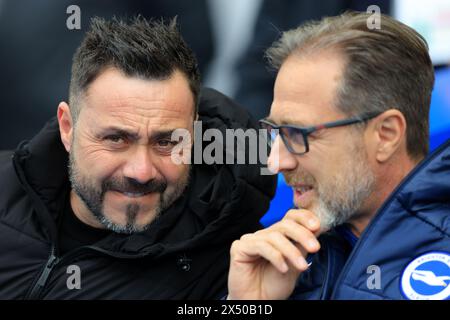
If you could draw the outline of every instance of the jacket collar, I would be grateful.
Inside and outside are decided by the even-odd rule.
[[[378,297],[401,298],[398,282],[403,269],[414,257],[428,251],[439,250],[447,244],[450,237],[448,208],[450,204],[449,196],[450,190],[450,139],[415,167],[383,204],[360,238],[350,255],[338,280],[332,298],[343,298],[358,294],[362,296],[374,298]],[[383,273],[381,289],[369,291],[364,280],[368,277],[367,269],[371,265],[380,267]],[[354,293],[349,293],[351,289]]]

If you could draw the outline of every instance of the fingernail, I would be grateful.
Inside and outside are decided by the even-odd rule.
[[[315,249],[317,246],[317,241],[312,239],[308,240],[308,245],[310,249]]]
[[[298,258],[298,266],[302,269],[306,269],[307,267],[307,265],[303,257],[299,257],[301,258]]]

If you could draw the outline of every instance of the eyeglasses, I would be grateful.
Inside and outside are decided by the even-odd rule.
[[[265,128],[269,135],[268,142],[271,147],[279,134],[288,151],[296,155],[301,155],[307,153],[309,150],[308,136],[314,132],[327,128],[341,127],[367,121],[381,114],[380,112],[367,113],[367,114],[355,117],[308,127],[302,127],[291,125],[277,125],[265,119],[259,121],[264,130]]]

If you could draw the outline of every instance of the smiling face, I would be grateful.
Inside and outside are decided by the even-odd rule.
[[[293,155],[286,148],[278,136],[268,162],[272,171],[283,173],[286,181],[294,189],[294,202],[297,207],[307,209],[317,214],[321,221],[321,228],[326,230],[357,217],[373,189],[374,179],[367,155],[363,137],[363,131],[352,126],[323,129],[308,136],[309,152],[302,155]],[[347,118],[349,117],[335,107],[335,95],[341,79],[344,62],[340,56],[332,53],[323,52],[315,56],[300,57],[293,55],[286,59],[278,73],[274,90],[274,99],[271,109],[269,120],[276,124],[289,124],[307,127]],[[278,152],[277,158],[274,152]]]
[[[82,107],[74,127],[68,106],[64,102],[59,105],[58,116],[62,140],[70,154],[70,177],[72,185],[71,202],[75,214],[84,222],[94,227],[107,228],[119,233],[132,233],[144,230],[181,195],[188,183],[189,177],[189,166],[185,164],[175,164],[171,159],[171,153],[175,144],[171,140],[171,133],[177,129],[186,129],[192,134],[194,115],[194,98],[184,75],[176,70],[168,80],[146,80],[127,76],[113,68],[108,68],[93,81],[82,100]]]

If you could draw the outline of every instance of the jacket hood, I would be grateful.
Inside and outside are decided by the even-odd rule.
[[[260,226],[258,221],[267,210],[276,188],[276,176],[265,176],[260,174],[261,164],[237,164],[235,160],[233,164],[191,164],[191,180],[183,195],[144,232],[131,235],[112,234],[96,244],[103,250],[115,252],[125,256],[134,255],[160,255],[175,251],[193,249],[231,242],[245,233],[256,231]],[[33,202],[34,208],[47,236],[54,242],[56,238],[56,220],[63,206],[69,183],[68,176],[68,154],[61,142],[57,119],[53,118],[30,142],[22,143],[14,153],[14,162],[17,174],[22,185]],[[203,130],[214,128],[220,130],[225,137],[225,129],[259,129],[257,122],[250,117],[247,112],[221,93],[211,89],[202,89],[199,107],[199,119],[202,123]]]

